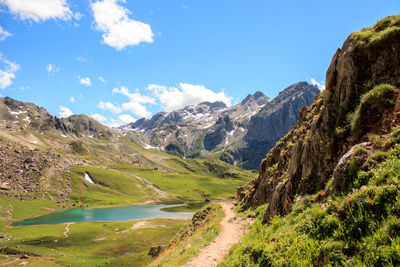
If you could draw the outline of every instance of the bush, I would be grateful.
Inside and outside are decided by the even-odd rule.
[[[388,108],[393,108],[395,104],[393,100],[394,96],[394,91],[395,87],[391,85],[387,84],[383,84],[376,86],[370,91],[363,95],[360,103],[356,110],[352,120],[352,129],[353,133],[357,133],[362,134],[367,130],[372,127],[381,120],[382,115]]]
[[[83,142],[79,140],[74,140],[76,141],[71,141],[69,144],[71,151],[74,154],[81,155],[85,155],[89,154],[89,152],[87,148],[85,146]]]

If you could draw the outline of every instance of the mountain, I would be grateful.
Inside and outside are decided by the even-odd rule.
[[[229,108],[222,102],[210,103],[206,102],[170,112],[161,112],[156,114],[150,119],[141,119],[133,123],[119,127],[119,130],[125,133],[127,137],[147,148],[157,148],[178,156],[191,158],[206,155],[214,155],[228,163],[250,169],[256,169],[265,155],[265,151],[271,148],[277,140],[289,131],[294,125],[298,117],[298,112],[301,107],[310,105],[315,95],[319,93],[318,88],[305,82],[301,82],[288,87],[272,100],[260,92],[248,95],[239,103]]]
[[[249,95],[240,103],[231,107],[227,107],[224,102],[204,102],[197,105],[187,106],[181,109],[167,113],[168,112],[160,112],[156,114],[150,119],[141,119],[133,123],[120,127],[119,130],[127,134],[127,137],[132,139],[146,148],[157,148],[182,157],[197,157],[201,155],[207,154],[219,144],[221,148],[243,138],[245,133],[251,116],[258,112],[270,99],[261,92],[256,92],[255,94]],[[230,126],[229,131],[229,137],[226,131],[215,139],[210,133],[220,126],[223,121],[229,121]]]
[[[0,127],[10,129],[17,129],[21,130],[26,129],[30,129],[41,132],[50,131],[54,131],[66,135],[70,135],[76,137],[86,137],[102,139],[110,139],[112,135],[111,131],[105,126],[93,119],[85,115],[73,115],[66,118],[59,118],[52,115],[43,108],[39,107],[32,103],[23,102],[7,97],[4,98],[0,97]]]
[[[246,134],[238,145],[238,148],[232,148],[227,152],[232,156],[231,161],[241,162],[241,166],[246,169],[258,169],[260,165],[261,161],[278,140],[291,130],[298,119],[300,109],[305,106],[309,106],[313,102],[314,98],[320,91],[316,86],[312,86],[305,82],[300,82],[292,85],[280,92],[278,96],[264,106],[261,110],[251,117]],[[226,152],[223,157],[228,158]]]
[[[249,214],[259,214],[258,221],[239,247],[234,250],[221,266],[238,266],[249,265],[272,266],[286,265],[303,266],[313,265],[346,266],[396,266],[400,264],[399,243],[400,200],[399,196],[400,130],[400,16],[396,15],[380,20],[373,26],[351,34],[333,57],[326,74],[326,88],[315,100],[309,108],[302,108],[296,126],[271,149],[267,156],[262,162],[258,177],[238,191],[239,206]]]

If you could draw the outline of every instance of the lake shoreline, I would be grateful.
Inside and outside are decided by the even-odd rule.
[[[8,226],[11,227],[15,227],[35,225],[41,225],[62,224],[69,223],[92,222],[107,222],[130,221],[148,219],[160,219],[164,218],[169,219],[189,219],[193,216],[194,212],[175,212],[163,211],[164,208],[174,208],[183,206],[187,204],[163,204],[159,205],[128,205],[113,207],[106,207],[102,208],[98,207],[92,208],[78,208],[62,209],[37,216],[33,216],[28,218],[22,218],[17,220],[13,220]],[[46,220],[54,221],[54,223],[40,223],[40,218]],[[143,218],[132,218],[130,217],[139,217],[143,216]],[[63,213],[64,218],[59,215]]]

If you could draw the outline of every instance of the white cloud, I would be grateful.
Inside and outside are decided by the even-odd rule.
[[[99,75],[98,80],[104,83],[106,83],[106,81],[101,75],[100,77]]]
[[[52,64],[48,64],[46,67],[47,73],[49,74],[59,72],[59,68]]]
[[[9,11],[23,20],[32,20],[38,22],[45,21],[49,19],[59,19],[67,21],[73,18],[78,19],[82,16],[79,12],[75,14],[70,10],[69,6],[65,0],[0,0],[0,4],[7,5]]]
[[[111,118],[109,123],[106,125],[109,127],[118,127],[124,124],[124,123],[118,120],[113,119]]]
[[[69,108],[63,106],[59,106],[59,115],[64,118],[68,117],[74,114]]]
[[[6,38],[11,36],[12,35],[1,27],[3,26],[0,26],[0,41],[4,41]]]
[[[104,32],[102,36],[104,43],[119,50],[131,45],[137,45],[142,42],[153,43],[153,33],[150,25],[128,18],[131,13],[126,7],[118,5],[119,1],[124,4],[125,0],[103,0],[101,1],[97,1],[90,4],[93,12],[95,22],[95,26],[97,30]]]
[[[69,101],[73,103],[75,103],[75,101],[76,101],[74,97],[70,97]]]
[[[128,123],[134,122],[137,120],[130,115],[128,114],[123,114],[119,116],[118,115],[119,120],[125,124],[130,124]]]
[[[106,102],[100,101],[98,105],[99,108],[103,110],[109,110],[114,113],[118,113],[117,114],[122,112],[122,109],[116,106],[109,102]]]
[[[323,81],[318,82],[316,79],[312,78],[310,80],[311,84],[318,87],[321,91],[325,89],[325,82]]]
[[[77,59],[77,61],[84,63],[88,62],[87,61],[87,59],[86,58],[82,56],[78,56]]]
[[[141,95],[141,94],[137,92],[133,93],[130,93],[128,89],[125,87],[121,87],[120,89],[116,88],[113,89],[113,93],[118,93],[124,95],[130,99],[130,102],[123,103],[122,106],[123,109],[131,112],[135,115],[141,117],[150,118],[152,114],[147,109],[143,104],[156,104],[156,100],[152,97],[144,95]]]
[[[223,91],[216,93],[202,85],[195,85],[184,83],[180,83],[179,88],[173,87],[169,87],[158,85],[153,84],[148,86],[148,90],[154,91],[159,100],[164,107],[165,111],[171,111],[182,108],[188,105],[194,105],[205,101],[212,102],[220,101],[224,102],[227,106],[231,106],[232,97],[226,95]]]
[[[101,115],[96,113],[96,114],[91,115],[90,117],[91,117],[99,122],[103,123],[107,121],[107,117],[106,119],[105,117]]]
[[[4,89],[8,87],[12,84],[12,79],[15,79],[15,74],[18,69],[19,69],[19,65],[14,62],[8,61],[0,52],[0,89]]]
[[[91,84],[92,86],[91,81],[89,77],[82,77],[84,78],[78,77],[80,84],[87,86],[91,86]]]

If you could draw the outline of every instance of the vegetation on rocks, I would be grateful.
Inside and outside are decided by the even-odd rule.
[[[311,107],[300,112],[300,118],[295,128],[279,142],[262,163],[259,177],[238,191],[240,209],[250,216],[257,216],[257,220],[249,234],[235,247],[221,266],[307,266],[312,265],[343,266],[396,266],[400,264],[400,240],[399,236],[400,208],[400,154],[399,125],[400,47],[399,16],[391,16],[380,21],[372,27],[351,35],[336,53],[327,72],[326,90],[319,95]],[[255,212],[246,209],[259,207]]]
[[[399,16],[389,16],[379,21],[372,27],[363,29],[359,32],[352,34],[358,40],[358,44],[362,46],[368,46],[372,45],[377,42],[386,38],[391,34],[395,32],[400,32],[400,21]]]
[[[271,219],[270,224],[262,224],[263,216],[262,212],[258,212],[257,221],[248,235],[244,237],[241,244],[235,247],[228,258],[220,266],[262,266],[293,265],[302,266],[313,265],[396,266],[400,264],[400,143],[398,139],[399,126],[395,131],[389,136],[380,138],[382,142],[389,139],[384,146],[374,146],[375,153],[365,159],[365,166],[350,164],[352,174],[346,188],[340,187],[327,195],[327,191],[320,191],[315,194],[306,196],[297,196],[290,213],[285,216],[276,216]],[[261,206],[261,211],[266,209],[266,206]]]

